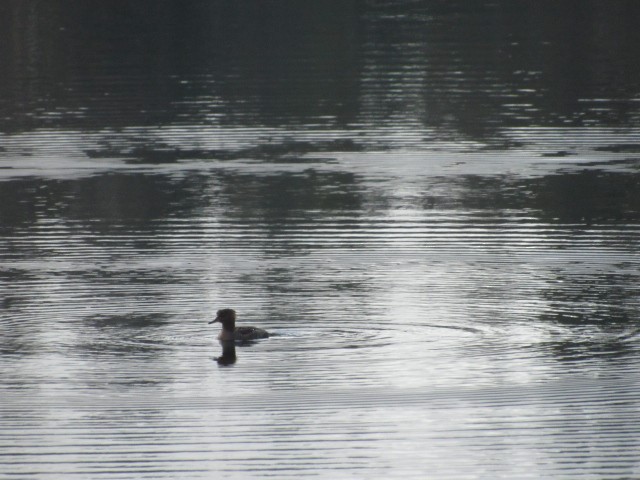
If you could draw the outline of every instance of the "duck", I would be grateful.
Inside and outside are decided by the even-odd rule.
[[[218,340],[222,342],[237,341],[241,342],[267,338],[269,337],[269,333],[265,330],[257,327],[249,326],[235,326],[236,318],[236,311],[230,308],[226,308],[217,311],[216,318],[208,323],[210,324],[218,322],[222,323],[222,328],[218,336]]]

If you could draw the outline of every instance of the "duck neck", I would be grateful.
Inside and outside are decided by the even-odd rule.
[[[231,321],[227,321],[222,324],[222,330],[224,331],[233,333],[235,329],[235,322]]]

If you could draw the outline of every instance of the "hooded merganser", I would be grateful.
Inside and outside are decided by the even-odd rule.
[[[247,341],[259,339],[268,338],[269,334],[266,330],[250,326],[235,327],[236,313],[234,309],[222,309],[217,311],[217,317],[208,324],[219,322],[222,324],[222,329],[217,338],[221,341]]]

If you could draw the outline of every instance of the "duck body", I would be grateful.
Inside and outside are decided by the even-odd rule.
[[[265,330],[257,327],[249,326],[235,326],[236,316],[235,310],[231,309],[223,309],[217,311],[217,317],[209,323],[221,322],[222,328],[218,336],[218,340],[225,342],[237,341],[241,342],[269,338],[269,333]]]
[[[243,326],[241,327],[237,327],[232,331],[228,331],[223,328],[217,338],[221,341],[247,341],[268,338],[270,334],[265,330],[260,328],[249,326]]]

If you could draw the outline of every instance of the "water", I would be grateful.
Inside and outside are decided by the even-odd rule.
[[[323,2],[318,6],[284,2],[105,2],[90,7],[55,1],[5,1],[1,6],[0,175],[0,478],[66,478],[632,478],[640,476],[638,398],[640,355],[640,181],[636,3],[555,2],[526,7],[508,2]],[[209,320],[223,306],[237,309],[240,323],[269,329],[272,338],[224,351]]]

